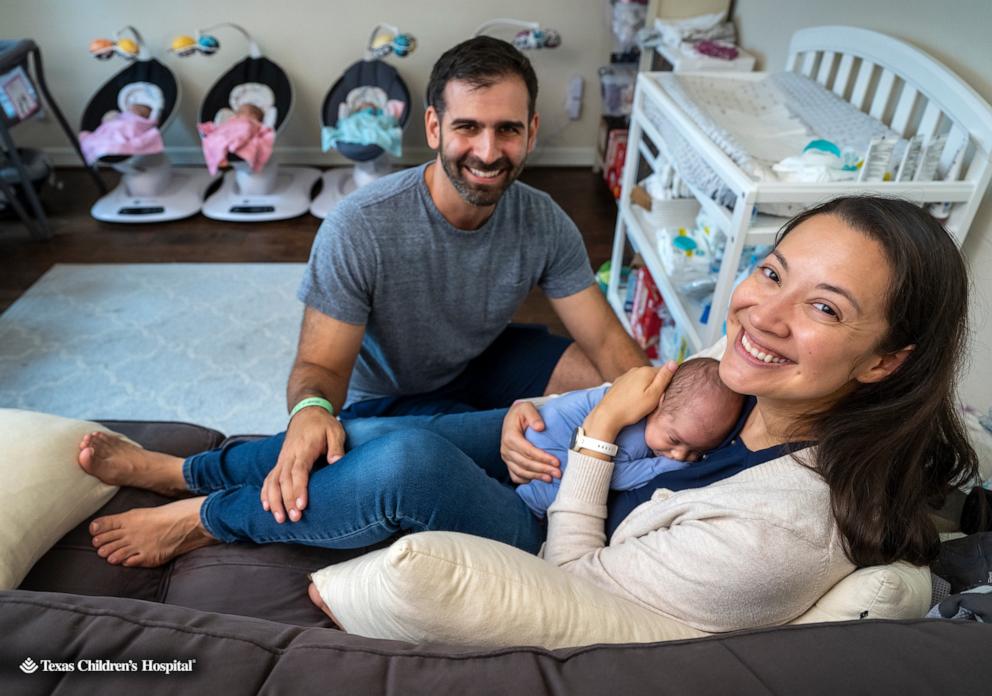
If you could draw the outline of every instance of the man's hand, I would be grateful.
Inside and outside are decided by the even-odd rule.
[[[521,401],[512,405],[504,419],[501,432],[500,453],[509,471],[511,480],[515,483],[522,484],[534,479],[540,479],[549,483],[553,478],[561,478],[560,464],[556,458],[528,442],[524,436],[525,428],[530,427],[538,431],[543,431],[545,426],[536,407],[530,401]]]
[[[268,475],[262,485],[261,502],[263,509],[271,511],[277,523],[283,523],[287,517],[294,522],[299,521],[308,502],[307,487],[311,470],[319,458],[326,454],[327,462],[331,465],[344,455],[345,432],[339,421],[325,410],[317,406],[303,409],[291,419],[276,465]]]

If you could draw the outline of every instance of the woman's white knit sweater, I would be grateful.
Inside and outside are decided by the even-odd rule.
[[[606,504],[613,464],[570,451],[557,498],[548,511],[548,535],[543,554],[547,560],[613,593],[709,633],[786,623],[806,611],[831,587],[855,569],[843,552],[842,539],[831,512],[829,488],[818,474],[787,456],[756,465],[734,476],[701,488],[673,492],[659,488],[650,500],[635,508],[616,530],[607,547],[605,535]]]

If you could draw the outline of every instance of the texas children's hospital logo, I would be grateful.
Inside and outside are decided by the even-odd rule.
[[[197,661],[196,658],[163,661],[150,659],[114,661],[105,659],[79,659],[75,661],[68,662],[45,659],[35,660],[28,656],[19,665],[20,670],[26,674],[32,674],[40,672],[147,672],[166,674],[192,672]]]

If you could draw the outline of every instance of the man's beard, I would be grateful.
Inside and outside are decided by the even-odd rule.
[[[495,161],[487,164],[472,156],[466,156],[456,161],[446,157],[442,138],[439,144],[439,152],[443,168],[450,181],[463,200],[474,206],[485,207],[495,205],[509,186],[518,178],[525,165],[526,155],[516,166],[508,157],[502,157]],[[471,183],[462,176],[461,171],[465,167],[485,172],[499,171],[504,172],[499,182],[491,185],[482,185]]]

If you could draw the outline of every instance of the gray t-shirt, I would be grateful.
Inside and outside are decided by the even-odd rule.
[[[436,208],[423,177],[427,164],[392,174],[350,194],[329,214],[318,231],[297,297],[307,305],[339,321],[367,327],[350,383],[346,404],[377,397],[425,393],[449,383],[503,331],[525,296],[538,284],[551,299],[574,295],[595,281],[579,229],[547,194],[515,181],[501,197],[492,216],[478,230],[462,231],[449,224]]]

